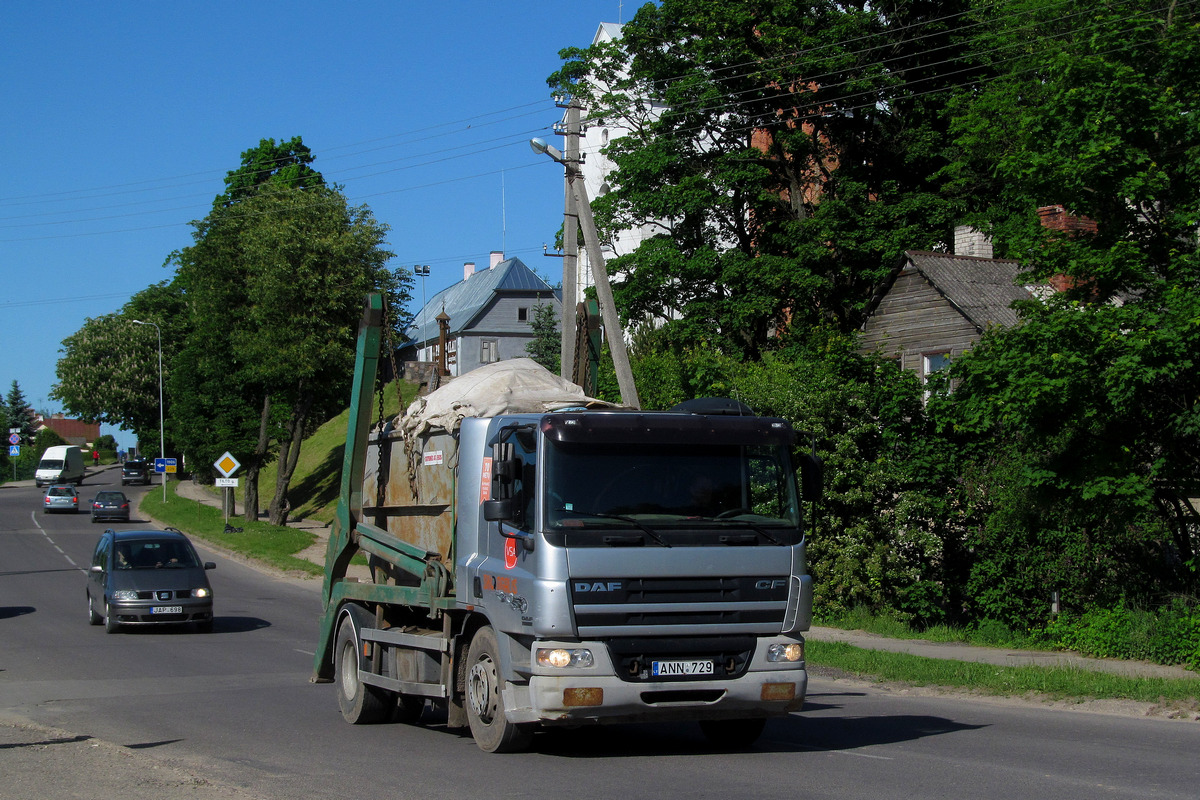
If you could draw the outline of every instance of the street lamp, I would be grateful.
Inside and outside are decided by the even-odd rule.
[[[161,329],[157,323],[136,320],[130,320],[135,324],[152,326],[156,328],[158,347],[158,379],[159,401],[160,431],[160,460],[164,465],[164,471],[161,478],[164,504],[166,503],[165,441],[165,436],[163,406],[163,382]]]
[[[605,331],[608,340],[623,404],[638,410],[640,404],[627,353],[623,331],[620,325],[585,185],[576,162],[567,160],[559,150],[540,138],[532,138],[529,143],[534,152],[543,154],[565,167],[567,182],[575,199],[575,206],[580,226],[583,231],[586,249],[591,267]],[[566,325],[566,309],[564,309],[562,326]]]

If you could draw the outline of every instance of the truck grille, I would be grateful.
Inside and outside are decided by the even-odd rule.
[[[580,637],[597,636],[644,635],[768,634],[780,632],[786,614],[789,582],[787,576],[739,576],[722,578],[576,579],[571,580],[572,604]]]

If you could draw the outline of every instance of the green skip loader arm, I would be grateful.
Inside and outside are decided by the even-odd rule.
[[[353,535],[356,524],[362,520],[363,512],[362,490],[371,416],[371,402],[379,361],[384,302],[380,293],[371,293],[367,297],[359,327],[351,401],[338,504],[328,540],[322,596],[324,609],[320,622],[318,645],[314,657],[314,669],[311,682],[330,682],[334,675],[332,652],[337,614],[344,591],[348,564],[358,548]]]

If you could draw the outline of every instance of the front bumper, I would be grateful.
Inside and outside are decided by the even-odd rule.
[[[130,601],[111,601],[109,607],[111,616],[122,625],[155,625],[210,621],[213,617],[213,606],[211,598],[191,598],[187,599],[174,599],[167,601],[136,600]],[[179,612],[155,612],[156,608],[178,608]]]
[[[682,721],[760,718],[784,715],[801,709],[806,695],[808,678],[804,661],[789,663],[767,662],[764,653],[772,640],[761,640],[749,669],[741,677],[722,680],[660,680],[626,681],[616,677],[607,649],[602,642],[559,643],[538,641],[534,647],[588,648],[596,659],[593,667],[564,670],[553,670],[536,666],[527,686],[510,684],[504,696],[507,717],[514,722],[533,722],[568,725],[652,721]]]

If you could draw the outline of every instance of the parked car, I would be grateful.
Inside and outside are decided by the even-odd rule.
[[[62,485],[53,485],[48,488],[44,496],[43,513],[48,513],[52,511],[67,511],[75,514],[79,508],[79,500],[77,492],[74,486],[64,484]]]
[[[179,531],[169,528],[165,530],[105,531],[96,545],[88,575],[86,588],[89,624],[104,624],[108,633],[117,632],[121,626],[176,624],[192,623],[199,632],[211,632],[213,623],[213,593],[205,572],[217,566],[212,562],[202,562],[188,538]]]
[[[130,518],[130,501],[121,491],[100,491],[91,502],[91,518],[93,523],[102,520],[119,520],[128,522]]]
[[[122,485],[135,484],[148,484],[151,482],[150,473],[150,465],[145,460],[128,460],[122,466]]]

